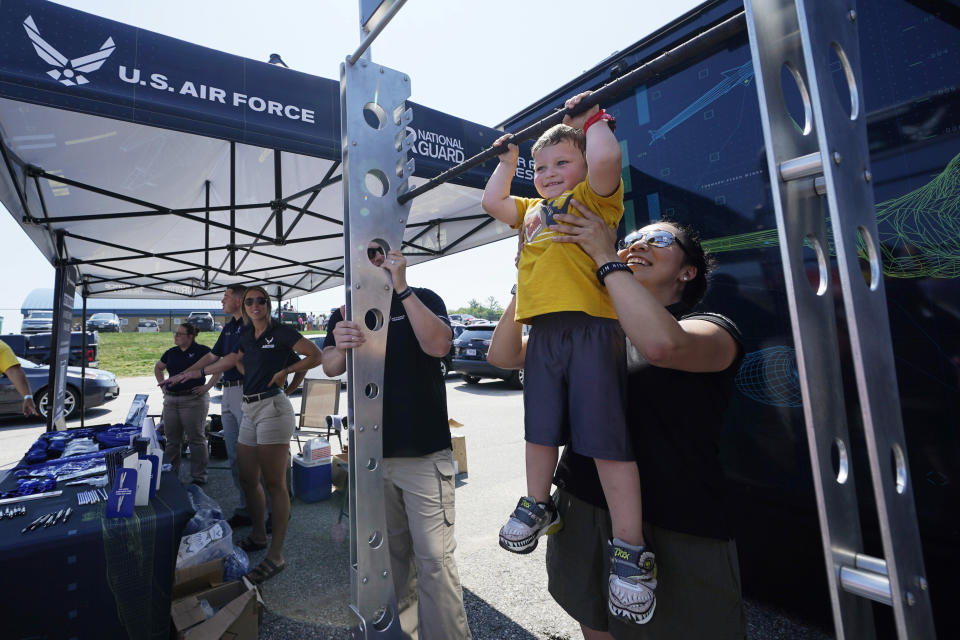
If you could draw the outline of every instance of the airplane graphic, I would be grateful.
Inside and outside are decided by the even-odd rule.
[[[98,50],[93,53],[70,60],[42,38],[32,16],[28,16],[23,24],[27,34],[40,58],[56,68],[46,73],[66,86],[84,85],[90,82],[83,74],[98,70],[117,47],[110,36]]]
[[[696,113],[739,86],[748,86],[754,76],[752,61],[748,61],[741,66],[723,71],[724,79],[680,112],[660,128],[648,130],[651,136],[650,146],[658,140],[664,139],[667,133],[691,117]]]
[[[960,154],[956,154],[947,164],[943,171],[926,184],[898,197],[876,203],[876,208],[882,269],[885,276],[891,278],[960,278],[960,169]],[[709,239],[702,242],[703,248],[715,253],[779,246],[778,230],[774,228]],[[868,259],[867,248],[861,239],[856,246],[861,257]],[[830,254],[835,255],[832,231],[828,224],[827,232]]]

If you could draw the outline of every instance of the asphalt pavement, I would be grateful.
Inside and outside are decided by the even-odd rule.
[[[476,640],[557,640],[582,638],[578,625],[557,606],[547,592],[543,545],[527,556],[510,555],[497,546],[497,531],[525,490],[522,393],[499,381],[485,381],[473,386],[454,376],[447,381],[449,417],[464,425],[451,431],[466,438],[468,472],[457,476],[456,555],[470,627]],[[335,492],[329,500],[309,504],[295,498],[285,550],[286,569],[262,587],[266,608],[259,636],[265,640],[303,638],[349,639],[356,620],[350,609],[349,542],[341,537],[350,520],[341,516],[342,494]],[[831,638],[833,634],[748,600],[748,638],[765,640],[781,638],[820,640]],[[152,377],[120,378],[120,398],[86,413],[86,425],[122,422],[136,393],[148,393],[151,413],[158,413],[163,401]],[[0,418],[0,470],[12,467],[42,431],[44,426],[19,418]],[[225,460],[212,459],[206,492],[220,503],[222,510],[229,516],[237,502]],[[209,412],[218,413],[219,393],[213,393]],[[251,562],[259,562],[262,552],[252,554]],[[245,528],[237,530],[237,537],[250,532]],[[293,397],[295,408],[299,408],[299,396]],[[79,419],[67,426],[79,426]],[[345,395],[340,404],[345,409]]]

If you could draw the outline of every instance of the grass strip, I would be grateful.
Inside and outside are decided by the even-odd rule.
[[[113,373],[118,377],[152,376],[155,364],[166,350],[174,346],[173,332],[147,333],[99,333],[99,350],[100,368]],[[212,347],[219,336],[219,332],[201,332],[197,338],[197,343]],[[323,335],[323,332],[305,332],[304,336]]]

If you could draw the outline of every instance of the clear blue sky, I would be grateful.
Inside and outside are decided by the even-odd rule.
[[[413,101],[491,127],[588,70],[614,52],[628,46],[698,4],[693,0],[653,3],[634,0],[609,0],[602,2],[487,0],[479,3],[462,0],[409,0],[372,46],[373,60],[411,75]],[[166,0],[160,3],[143,0],[68,0],[60,4],[201,45],[254,59],[266,60],[270,53],[279,53],[291,68],[332,79],[339,78],[339,63],[359,45],[358,4],[355,0],[282,0],[273,3],[245,0]],[[503,241],[410,268],[409,283],[436,290],[451,308],[464,306],[471,297],[484,301],[491,295],[506,303],[513,278],[514,241]],[[53,269],[0,204],[0,236],[5,242],[3,269],[6,276],[0,279],[0,307],[5,333],[19,325],[19,306],[34,287],[53,287]],[[294,300],[301,310],[324,311],[343,302],[340,287]]]

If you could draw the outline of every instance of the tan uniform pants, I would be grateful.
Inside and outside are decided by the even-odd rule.
[[[204,427],[209,407],[209,393],[195,394],[177,396],[165,393],[162,415],[166,439],[165,456],[176,474],[179,467],[183,440],[187,442],[190,454],[191,479],[203,482],[207,480],[208,450]]]
[[[383,460],[384,487],[389,546],[394,584],[398,601],[399,615],[404,638],[412,640],[469,640],[471,636],[467,621],[459,575],[454,559],[455,483],[451,449],[446,449],[425,456],[413,458],[387,458]]]

